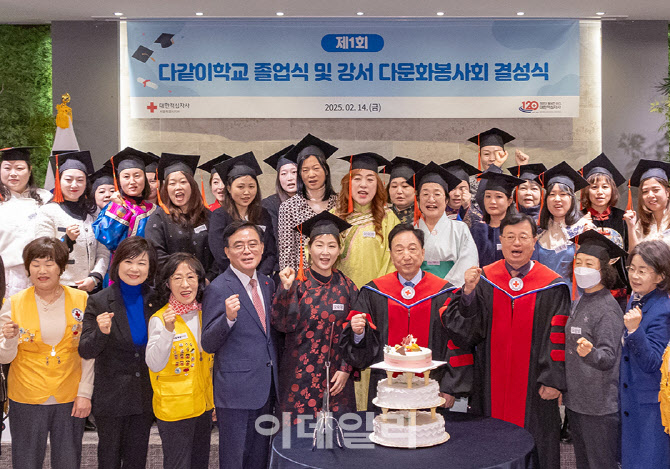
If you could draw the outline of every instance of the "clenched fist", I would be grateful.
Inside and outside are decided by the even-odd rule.
[[[226,313],[227,319],[234,322],[237,318],[237,314],[240,308],[240,302],[238,294],[234,294],[229,297],[225,300]]]
[[[109,313],[105,312],[97,316],[96,320],[99,328],[102,333],[106,335],[110,335],[111,331],[112,318],[114,317],[114,313]]]
[[[79,225],[75,224],[72,224],[66,228],[66,234],[71,241],[76,241],[76,240],[80,234],[80,229]]]
[[[173,309],[169,306],[163,314],[163,318],[165,325],[166,330],[170,332],[174,332],[175,326],[176,314]]]
[[[361,313],[352,317],[350,324],[351,328],[354,333],[359,335],[364,333],[367,322],[365,314]]]
[[[19,330],[19,328],[18,324],[10,320],[9,322],[5,323],[2,327],[2,333],[5,339],[11,339],[15,338],[18,334]]]
[[[640,307],[636,306],[627,312],[623,317],[625,325],[629,334],[633,332],[638,328],[642,318],[642,313]]]
[[[509,155],[507,151],[503,150],[497,150],[494,155],[495,157],[493,164],[499,167],[500,168],[506,161]]]
[[[463,293],[467,295],[473,292],[479,281],[482,273],[482,269],[476,266],[467,269],[464,275],[464,280]]]
[[[517,165],[519,166],[523,165],[528,164],[530,157],[517,148],[515,152],[515,157]]]
[[[296,274],[294,269],[290,267],[287,267],[279,272],[279,277],[283,287],[285,290],[289,290],[291,288],[292,284],[295,279]]]
[[[583,337],[582,337],[577,340],[578,345],[576,350],[580,357],[584,357],[589,354],[592,350],[593,348],[593,344],[585,338]]]

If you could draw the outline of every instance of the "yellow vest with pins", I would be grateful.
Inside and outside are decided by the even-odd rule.
[[[182,317],[177,315],[175,321],[174,337],[168,362],[164,369],[157,373],[150,370],[150,376],[153,389],[153,407],[155,416],[159,419],[165,421],[176,421],[196,417],[213,408],[213,384],[212,379],[213,355],[200,350],[194,335]],[[151,316],[159,318],[164,325],[163,314],[168,309],[168,304]],[[202,312],[198,312],[199,321],[202,325]]]
[[[55,347],[43,343],[34,287],[30,287],[16,294],[11,297],[11,318],[19,327],[19,343],[16,357],[11,363],[8,379],[8,395],[11,400],[26,404],[43,404],[52,394],[59,403],[72,402],[76,398],[81,377],[81,358],[77,351],[82,329],[82,321],[88,297],[86,292],[63,286],[65,294],[65,309],[66,327],[64,336]]]

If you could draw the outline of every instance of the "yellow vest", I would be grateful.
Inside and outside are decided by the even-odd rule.
[[[670,434],[670,345],[665,350],[660,371],[661,371],[661,379],[659,397],[662,421],[666,433]]]
[[[43,404],[52,394],[59,403],[72,402],[76,398],[81,377],[81,358],[77,351],[82,329],[82,321],[88,297],[86,292],[63,286],[65,293],[65,307],[66,327],[64,336],[55,348],[42,342],[39,316],[36,303],[34,287],[30,287],[16,294],[11,297],[11,318],[19,327],[19,343],[16,357],[11,363],[8,379],[8,397],[14,401],[26,404]]]
[[[157,373],[150,370],[150,376],[153,389],[153,408],[155,416],[159,419],[165,421],[176,421],[196,417],[213,408],[213,384],[212,379],[213,355],[200,350],[194,335],[182,317],[177,314],[175,322],[174,338],[168,362],[164,369]],[[151,316],[159,318],[164,325],[163,314],[167,309],[167,305]],[[198,312],[200,323],[202,325],[202,312]]]

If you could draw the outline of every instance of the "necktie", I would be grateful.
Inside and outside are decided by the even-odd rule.
[[[252,278],[249,282],[251,289],[251,298],[261,323],[263,327],[264,332],[266,332],[266,319],[265,310],[263,304],[256,288],[257,286],[257,280]]]
[[[512,270],[509,272],[511,277],[514,278],[519,277],[520,272],[516,270]]]
[[[408,286],[413,288],[416,285],[410,281],[406,281],[404,284],[404,286]]]

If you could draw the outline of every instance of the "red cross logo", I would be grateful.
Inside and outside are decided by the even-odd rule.
[[[520,288],[520,284],[518,280],[515,280],[512,285],[515,288]]]
[[[154,102],[151,102],[149,106],[147,106],[147,109],[150,110],[151,113],[155,113],[154,112],[157,108],[157,106],[155,106]]]

